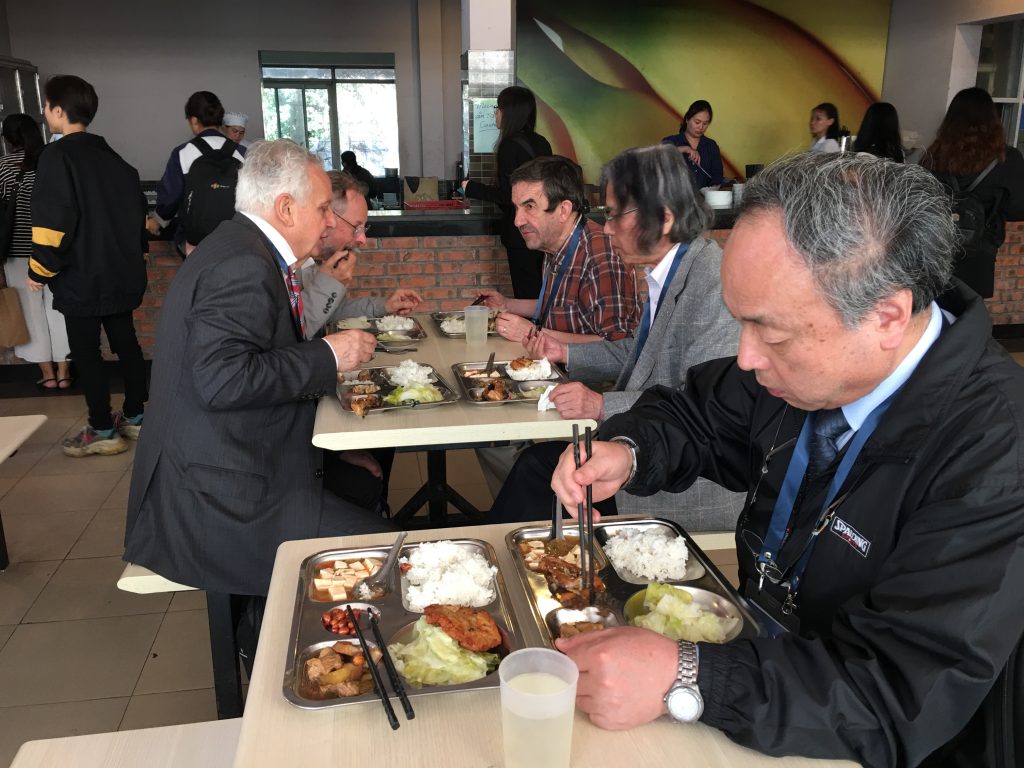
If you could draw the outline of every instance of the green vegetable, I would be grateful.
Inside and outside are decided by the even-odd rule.
[[[390,405],[398,405],[404,402],[414,400],[421,403],[437,402],[444,398],[438,388],[431,384],[415,385],[405,387],[399,387],[384,398],[384,402]]]
[[[644,608],[650,612],[636,616],[632,622],[635,626],[648,628],[673,640],[688,640],[692,642],[704,642],[723,643],[730,629],[734,626],[736,619],[720,617],[694,604],[692,596],[687,592],[669,585],[652,582],[647,588],[644,600]]]
[[[422,616],[413,627],[413,640],[406,644],[395,643],[388,646],[397,668],[408,681],[416,685],[446,685],[470,682],[482,678],[497,667],[500,660],[499,654],[473,652],[464,648],[440,628],[429,624]]]

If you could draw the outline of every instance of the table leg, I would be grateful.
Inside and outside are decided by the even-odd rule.
[[[3,525],[2,514],[0,514],[0,571],[5,570],[9,564],[9,558]]]
[[[207,592],[206,596],[213,668],[217,713],[218,719],[228,719],[242,716],[242,694],[238,652],[235,636],[235,624],[232,614],[231,595],[226,593]]]
[[[447,484],[446,469],[446,449],[427,449],[428,480],[399,511],[395,519],[403,526],[408,525],[419,509],[428,505],[428,527],[445,526],[448,522],[447,508],[449,503],[472,521],[481,522],[485,520],[484,514]]]

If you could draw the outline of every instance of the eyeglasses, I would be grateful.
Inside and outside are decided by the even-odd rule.
[[[361,234],[366,234],[370,231],[370,226],[369,224],[358,226],[349,221],[334,210],[334,215],[339,219],[343,221],[351,227],[352,227],[354,236],[358,236]]]
[[[639,210],[638,206],[620,212],[616,214],[609,213],[605,212],[605,219],[606,223],[613,223],[621,217]]]

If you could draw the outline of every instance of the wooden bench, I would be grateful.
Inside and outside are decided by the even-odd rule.
[[[239,657],[231,606],[231,596],[227,594],[206,592],[206,598],[217,713],[220,720],[241,717],[243,708],[241,681],[238,663]],[[191,591],[196,588],[174,582],[139,565],[129,563],[118,580],[117,587],[123,591],[141,594],[149,594],[165,592]]]

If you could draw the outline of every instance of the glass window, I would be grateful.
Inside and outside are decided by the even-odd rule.
[[[1024,103],[1024,82],[1021,77],[1024,66],[1024,20],[984,25],[982,32],[976,85],[990,93],[996,102],[996,107],[1003,125],[1007,143],[1012,146],[1021,146],[1022,110]]]
[[[337,83],[337,92],[339,145],[342,151],[351,150],[356,154],[357,162],[376,176],[383,176],[385,167],[399,168],[397,107],[396,88],[393,83],[346,83]]]
[[[344,68],[336,68],[334,77],[338,80],[350,81],[363,80],[395,82],[394,70],[391,68],[357,68],[348,67]]]
[[[262,67],[263,79],[317,79],[330,80],[332,76],[331,68],[315,67]]]

